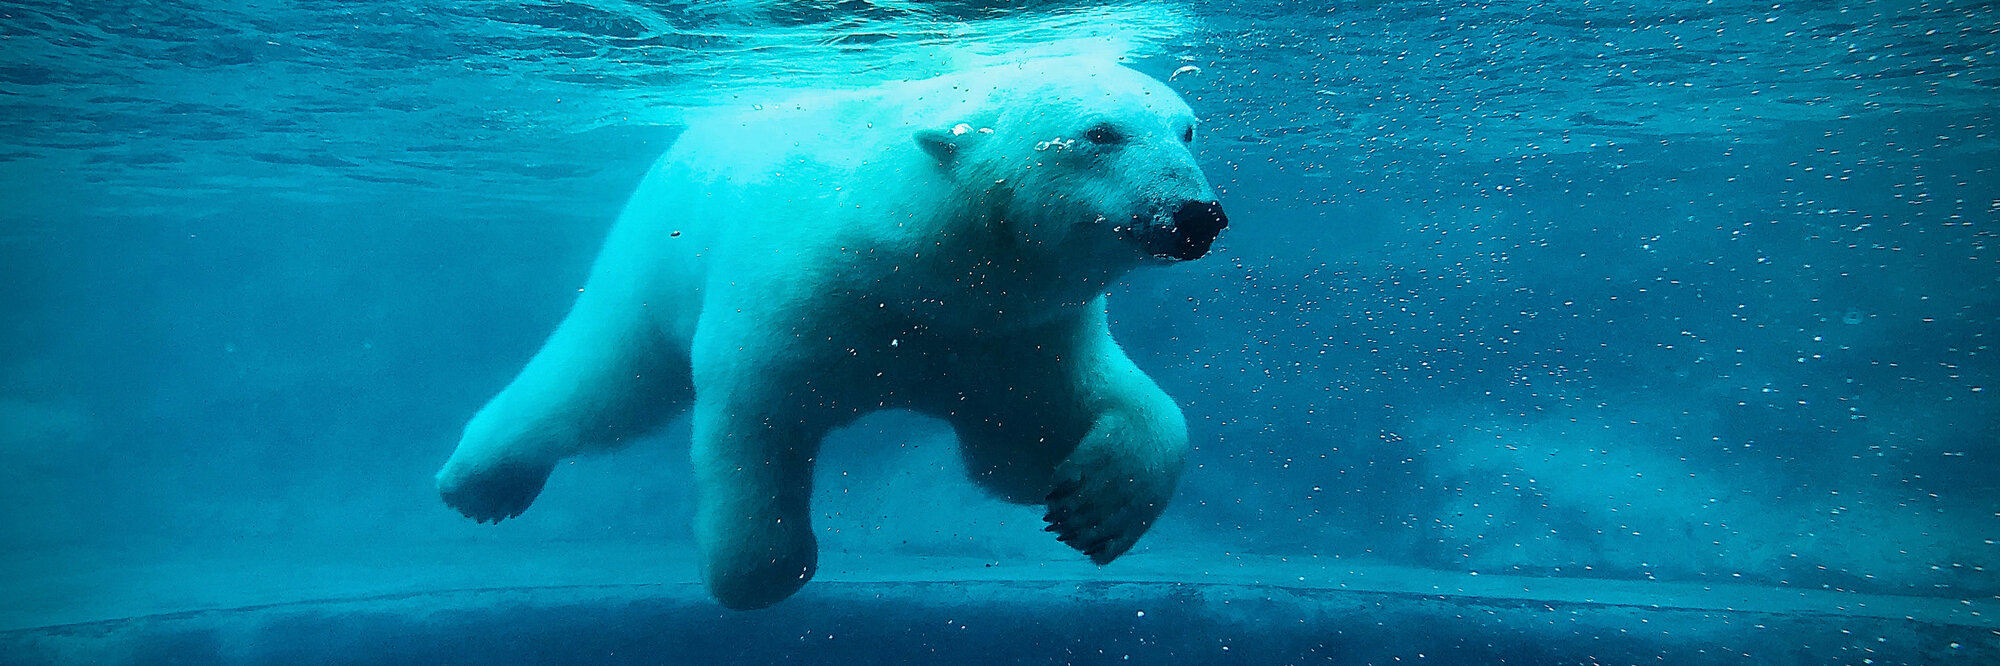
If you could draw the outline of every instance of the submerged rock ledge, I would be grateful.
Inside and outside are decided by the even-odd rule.
[[[770,609],[742,614],[721,609],[691,579],[397,591],[185,610],[0,631],[0,663],[967,663],[1537,663],[2000,663],[2000,631],[1991,602],[1673,583],[1480,576],[1388,567],[1320,567],[1237,558],[1227,570],[1212,562],[1148,561],[1106,581],[1107,570],[1062,563],[1006,565],[944,558],[874,558],[839,561],[798,596]],[[636,575],[599,559],[595,571],[563,569],[566,580]],[[1288,583],[1264,582],[1277,574],[1295,579]]]

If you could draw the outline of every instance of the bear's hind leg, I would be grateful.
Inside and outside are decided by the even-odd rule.
[[[558,461],[583,453],[613,449],[645,434],[676,414],[692,394],[685,350],[673,350],[643,307],[593,289],[585,292],[569,315],[515,379],[479,411],[467,425],[456,450],[435,477],[442,500],[466,516],[482,522],[495,522],[520,515],[535,499]]]
[[[823,429],[794,416],[778,417],[751,406],[725,407],[729,399],[704,393],[694,411],[692,458],[696,475],[698,503],[694,527],[701,560],[701,573],[710,592],[722,605],[738,611],[765,607],[786,599],[808,582],[817,570],[817,547],[810,514],[813,461]]]

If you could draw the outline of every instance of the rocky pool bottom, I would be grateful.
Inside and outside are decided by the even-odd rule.
[[[394,551],[263,545],[213,553],[154,554],[53,552],[18,554],[4,563],[12,599],[0,612],[0,663],[447,664],[516,663],[820,663],[1663,664],[1751,663],[2000,664],[2000,602],[1727,585],[1476,575],[1344,562],[1231,556],[1197,560],[1145,555],[1102,569],[1077,561],[1025,563],[885,555],[825,557],[820,576],[796,597],[767,610],[733,613],[708,600],[688,562],[651,547],[594,544],[548,545],[538,550],[476,548]]]

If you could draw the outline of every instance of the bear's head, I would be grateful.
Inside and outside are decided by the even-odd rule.
[[[997,230],[1044,257],[1060,262],[1085,262],[1100,268],[1191,260],[1205,255],[1227,222],[1215,193],[1198,166],[1192,148],[1197,137],[1196,118],[1186,103],[1163,83],[1120,65],[1067,57],[977,70],[960,79],[951,92],[970,102],[950,110],[947,119],[916,131],[916,141]]]

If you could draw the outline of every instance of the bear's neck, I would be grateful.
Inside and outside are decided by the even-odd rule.
[[[955,192],[956,201],[973,201],[976,205],[959,207],[956,214],[930,210],[931,219],[915,213],[903,234],[864,253],[849,254],[854,265],[840,273],[850,278],[843,289],[871,309],[899,314],[911,324],[975,334],[1008,332],[1041,327],[1055,320],[1082,316],[1090,312],[1092,302],[1135,264],[1088,256],[1090,248],[1068,248],[1058,241],[1038,240],[1014,227],[1019,223],[1003,214],[1007,200],[1004,192]]]

